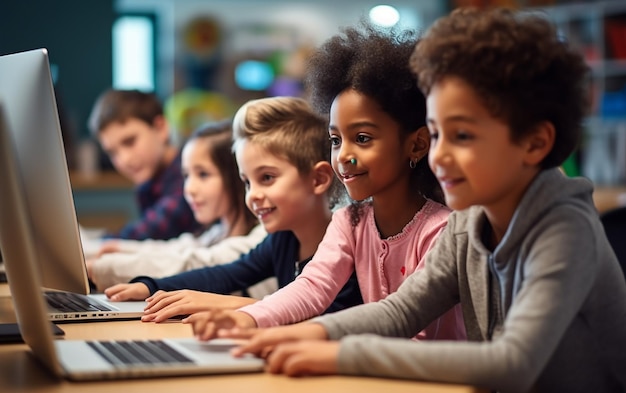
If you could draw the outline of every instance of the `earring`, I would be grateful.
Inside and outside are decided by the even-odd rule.
[[[410,159],[409,163],[409,167],[412,169],[415,169],[418,161],[418,159]]]
[[[356,165],[357,164],[357,160],[355,158],[351,158],[349,162],[353,165]]]

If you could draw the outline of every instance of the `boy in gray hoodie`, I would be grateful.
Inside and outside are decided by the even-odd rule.
[[[426,268],[410,276],[398,291],[380,302],[359,306],[297,325],[247,332],[218,330],[220,336],[252,338],[234,353],[268,353],[268,370],[289,375],[334,374],[365,375],[467,384],[504,392],[626,392],[626,282],[604,232],[592,200],[593,185],[584,178],[567,178],[556,168],[572,153],[579,141],[588,92],[584,83],[588,70],[582,58],[559,38],[553,26],[540,17],[501,10],[483,11],[458,9],[435,23],[418,44],[410,63],[427,98],[427,119],[431,135],[430,166],[442,185],[448,206],[455,210],[427,258]],[[416,342],[407,340],[460,300],[469,342]],[[194,324],[196,335],[208,327]]]

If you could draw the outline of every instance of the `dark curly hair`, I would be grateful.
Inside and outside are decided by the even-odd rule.
[[[473,87],[490,113],[508,124],[512,132],[511,139],[516,142],[529,133],[541,122],[548,121],[555,126],[555,142],[552,150],[540,164],[545,169],[560,165],[578,146],[582,131],[582,123],[588,109],[588,68],[583,58],[558,36],[556,29],[548,20],[536,14],[497,8],[486,11],[469,8],[459,8],[434,23],[417,45],[410,61],[410,67],[418,76],[418,83],[424,94],[428,95],[434,85],[444,77],[452,75],[460,78]]]
[[[418,33],[412,30],[378,29],[362,19],[358,26],[343,28],[340,33],[330,38],[313,53],[308,62],[305,83],[313,106],[318,112],[328,115],[333,101],[339,93],[350,88],[375,100],[381,108],[399,124],[401,132],[406,136],[425,125],[426,113],[425,98],[417,86],[416,77],[409,67],[409,59],[418,40]],[[443,192],[428,165],[427,157],[419,161],[412,173],[411,183],[416,192],[444,204]],[[362,204],[354,200],[350,207],[352,224],[356,225],[360,220]]]

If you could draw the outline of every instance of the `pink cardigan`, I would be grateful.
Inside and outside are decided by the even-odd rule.
[[[360,289],[365,303],[378,301],[395,292],[408,275],[424,267],[424,257],[446,224],[450,209],[429,199],[399,234],[382,240],[375,224],[372,205],[365,205],[363,215],[358,225],[353,229],[350,222],[348,209],[344,207],[335,213],[323,239],[314,256],[295,281],[259,302],[239,309],[252,316],[260,327],[290,324],[318,316],[329,306],[355,269]],[[417,335],[418,339],[466,339],[460,305],[458,305]]]

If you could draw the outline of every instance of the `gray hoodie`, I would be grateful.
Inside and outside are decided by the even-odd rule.
[[[581,178],[570,179],[553,169],[540,172],[524,195],[500,244],[492,253],[483,244],[481,237],[486,218],[481,207],[477,206],[451,214],[446,228],[427,257],[426,268],[413,274],[400,287],[398,291],[382,301],[357,307],[315,319],[325,326],[331,339],[340,339],[339,372],[345,374],[380,376],[468,384],[505,392],[626,392],[626,282],[604,232],[591,198],[593,188],[589,181]],[[404,338],[412,336],[460,300],[469,342],[432,341],[410,342]]]

